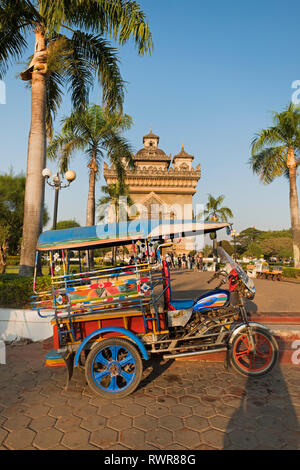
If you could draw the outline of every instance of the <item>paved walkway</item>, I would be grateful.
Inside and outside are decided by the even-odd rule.
[[[121,400],[104,400],[94,395],[86,385],[83,373],[76,370],[69,391],[64,390],[65,369],[46,369],[43,364],[43,347],[41,343],[7,346],[7,365],[0,365],[0,449],[22,450],[27,449],[76,449],[141,450],[253,449],[300,449],[300,366],[278,367],[265,377],[250,380],[224,368],[223,364],[161,362],[157,361],[146,363],[145,376],[137,391],[129,397]]]

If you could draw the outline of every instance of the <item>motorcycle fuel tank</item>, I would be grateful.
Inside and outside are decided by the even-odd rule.
[[[200,312],[207,310],[216,309],[223,307],[229,302],[230,296],[229,291],[225,290],[214,290],[216,291],[211,291],[199,297],[195,302],[193,307],[193,311]]]

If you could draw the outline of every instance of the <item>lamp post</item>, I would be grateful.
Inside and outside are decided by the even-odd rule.
[[[236,262],[236,238],[240,236],[240,235],[234,228],[231,232],[231,237],[233,238],[234,246],[234,259]]]
[[[59,192],[61,189],[69,187],[72,182],[76,179],[76,174],[73,170],[69,170],[65,173],[64,177],[67,183],[63,183],[60,177],[59,172],[52,176],[52,172],[47,167],[42,171],[42,175],[45,179],[46,183],[55,190],[54,212],[53,215],[53,225],[52,230],[56,230],[58,206]],[[50,177],[52,181],[50,182]]]

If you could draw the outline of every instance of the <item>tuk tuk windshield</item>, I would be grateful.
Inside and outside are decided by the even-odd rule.
[[[217,251],[221,261],[223,261],[230,264],[230,265],[237,273],[240,279],[251,293],[255,294],[255,287],[253,282],[245,272],[240,265],[235,262],[231,257],[222,247],[218,247]]]

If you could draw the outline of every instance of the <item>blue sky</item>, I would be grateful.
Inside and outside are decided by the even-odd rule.
[[[194,203],[206,203],[208,193],[226,196],[224,204],[229,206],[235,215],[234,224],[239,231],[251,225],[263,230],[290,227],[288,183],[281,179],[268,186],[262,185],[247,165],[250,153],[250,143],[257,131],[272,124],[271,110],[281,111],[292,98],[292,81],[300,79],[299,19],[300,5],[296,0],[281,1],[268,0],[241,2],[237,0],[206,2],[195,0],[140,0],[140,4],[149,19],[155,46],[151,57],[139,57],[132,42],[119,48],[122,77],[128,82],[124,111],[133,117],[134,125],[126,134],[136,151],[142,147],[142,136],[149,132],[150,126],[160,137],[160,147],[168,154],[178,154],[183,141],[187,152],[195,156],[195,165],[201,163],[202,175]],[[1,155],[0,172],[6,172],[12,167],[16,173],[26,170],[27,142],[30,123],[30,92],[17,77],[23,66],[19,64],[11,68],[5,79],[7,93],[5,105],[0,105],[0,117]],[[70,188],[60,193],[59,220],[74,218],[84,225],[88,185],[88,173],[83,156],[77,154],[70,165],[79,175]],[[59,120],[71,110],[69,100],[66,96],[56,124],[59,129]],[[51,217],[53,208],[53,191],[46,187],[46,203]],[[97,84],[91,94],[91,102],[101,102],[101,91]],[[97,185],[97,199],[101,194],[102,178]]]

